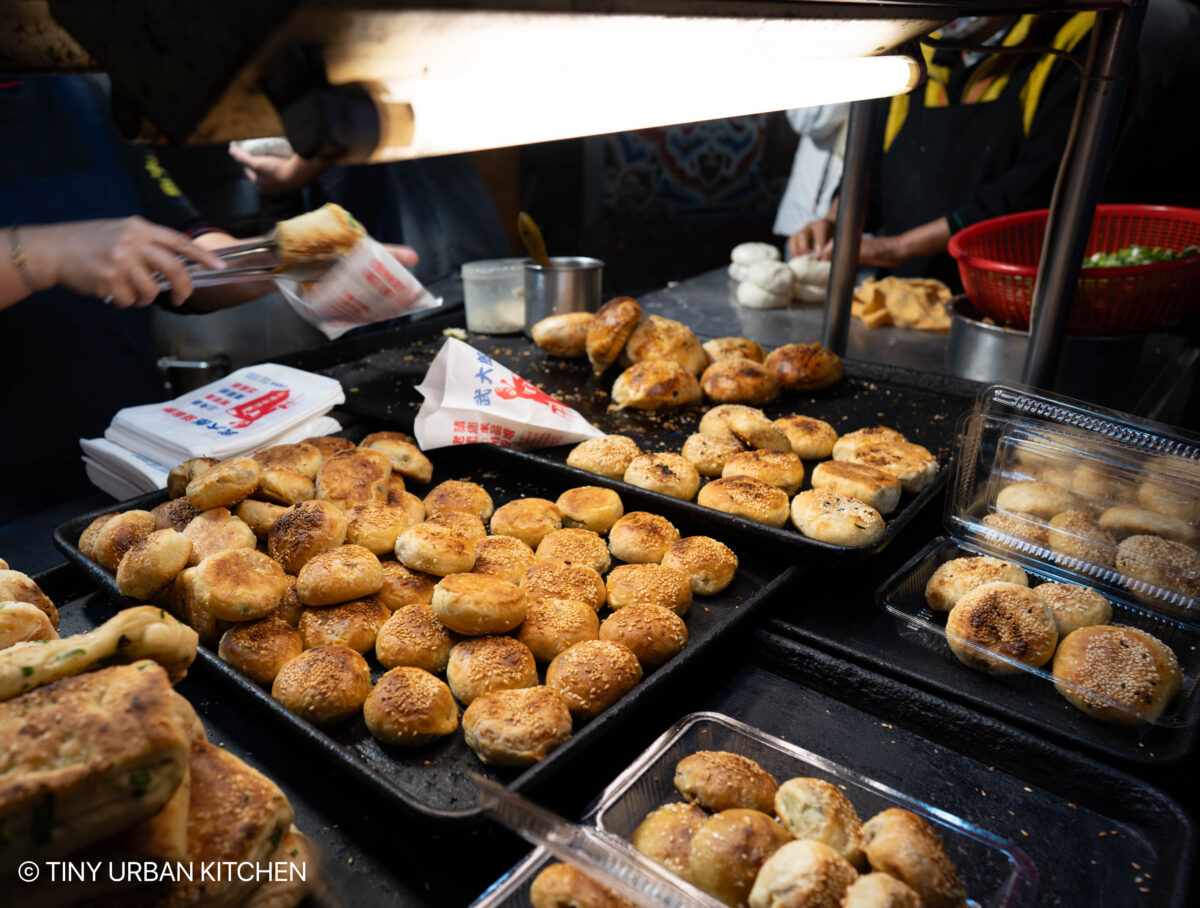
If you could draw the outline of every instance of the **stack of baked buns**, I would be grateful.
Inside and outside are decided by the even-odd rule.
[[[819,778],[791,778],[780,784],[753,759],[727,751],[698,751],[681,760],[675,768],[674,786],[683,799],[652,810],[633,832],[632,843],[642,854],[733,908],[781,908],[785,906],[818,906],[832,908],[956,908],[967,905],[965,884],[933,826],[921,816],[898,807],[888,808],[863,823],[841,788]],[[556,864],[544,869],[532,883],[529,897],[534,908],[568,905],[621,906],[629,905],[570,865]]]
[[[196,629],[203,643],[217,646],[218,656],[270,691],[287,709],[319,726],[334,725],[362,714],[368,731],[382,742],[402,747],[422,747],[457,731],[460,725],[470,748],[487,764],[524,765],[540,760],[570,737],[575,722],[596,716],[687,645],[685,616],[694,595],[716,594],[732,582],[738,558],[726,545],[706,536],[683,537],[666,518],[645,512],[626,513],[618,493],[599,487],[570,488],[555,500],[520,497],[495,508],[490,492],[472,481],[448,479],[418,498],[404,482],[430,483],[433,465],[407,436],[391,432],[368,435],[359,446],[340,438],[315,439],[212,466],[179,465],[181,495],[150,511],[99,518],[80,539],[80,549],[113,570],[123,593],[159,603]],[[280,502],[283,482],[296,486],[293,504]]]
[[[740,404],[723,404],[705,411],[696,432],[688,437],[680,452],[644,453],[628,436],[610,435],[584,441],[568,454],[568,465],[683,500],[696,499],[699,504],[772,527],[783,527],[789,520],[806,537],[841,546],[864,546],[876,542],[886,530],[884,516],[897,508],[902,492],[918,493],[932,483],[940,465],[933,454],[895,430],[884,426],[867,427],[841,435],[825,421],[796,414],[772,420],[760,410]],[[806,474],[805,461],[818,463]],[[801,491],[807,475],[811,488]]]
[[[1179,661],[1171,647],[1145,630],[1112,622],[1113,605],[1092,587],[1048,581],[1031,587],[1027,573],[1019,565],[990,555],[953,558],[940,564],[926,583],[925,598],[932,611],[946,614],[945,636],[953,654],[967,666],[993,675],[1014,675],[1051,665],[1056,689],[1074,706],[1096,719],[1119,724],[1150,723],[1163,713],[1183,687]]]
[[[551,316],[536,323],[531,330],[534,341],[551,355],[559,358],[587,357],[598,377],[615,364],[624,368],[613,384],[611,395],[613,407],[652,410],[688,407],[702,402],[762,405],[773,401],[783,392],[809,392],[837,383],[844,376],[840,357],[819,344],[787,344],[767,354],[759,344],[746,338],[717,338],[702,344],[692,330],[681,322],[658,315],[645,315],[635,298],[617,297],[603,304],[596,313],[574,313]]]
[[[195,710],[172,686],[184,677],[196,654],[197,634],[156,605],[127,608],[90,632],[59,638],[57,610],[32,580],[5,568],[0,593],[0,610],[0,740],[3,744],[3,772],[0,776],[0,887],[6,907],[113,903],[150,908],[211,905],[286,908],[303,902],[316,881],[316,853],[311,843],[293,825],[293,810],[283,792],[273,782],[225,750],[210,743]],[[100,874],[88,881],[25,880],[23,862],[138,862],[142,873]],[[227,867],[250,863],[258,873],[210,873],[218,861]],[[268,870],[289,865],[295,869],[264,883]]]

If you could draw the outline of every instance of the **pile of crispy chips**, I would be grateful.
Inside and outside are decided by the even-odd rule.
[[[889,325],[941,332],[949,332],[951,318],[947,307],[952,295],[948,286],[936,279],[887,277],[879,280],[869,278],[856,290],[852,304],[852,314],[860,319],[867,328]]]

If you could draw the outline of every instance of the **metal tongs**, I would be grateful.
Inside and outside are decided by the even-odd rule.
[[[651,863],[625,841],[601,830],[568,822],[501,786],[473,772],[468,772],[479,789],[479,803],[491,817],[534,844],[543,846],[561,860],[573,863],[600,882],[637,905],[660,908],[724,908],[723,904],[694,886]]]
[[[205,269],[193,263],[187,269],[194,287],[214,286],[267,279],[282,278],[298,282],[316,281],[322,279],[329,270],[342,259],[337,255],[302,261],[284,262],[278,254],[273,233],[235,245],[210,250],[231,267],[220,270]],[[171,286],[165,279],[160,278],[159,282],[164,291]]]

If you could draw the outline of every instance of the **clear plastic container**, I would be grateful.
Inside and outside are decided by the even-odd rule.
[[[472,332],[484,334],[506,334],[520,332],[525,326],[525,295],[524,258],[507,258],[464,263],[461,268],[467,329]]]
[[[946,641],[946,614],[927,607],[924,585],[940,564],[958,556],[989,555],[1017,563],[1030,577],[1030,587],[1041,581],[1082,585],[1095,589],[1113,605],[1111,624],[1132,625],[1151,634],[1172,649],[1183,673],[1181,689],[1163,713],[1127,706],[1090,688],[1059,681],[1062,688],[1122,711],[1117,720],[1129,724],[1153,722],[1167,726],[1193,724],[1197,718],[1195,691],[1200,659],[1200,532],[1193,524],[1200,521],[1200,435],[1038,391],[997,384],[981,393],[974,410],[960,421],[945,522],[952,538],[937,541],[906,565],[879,590],[878,600],[906,624],[941,639],[939,648],[955,659]],[[1022,675],[1052,682],[1051,663],[1035,669],[956,637],[954,643],[1007,664],[1017,676],[1008,683],[1020,684]]]
[[[721,714],[705,712],[685,716],[653,744],[606,789],[588,813],[586,820],[627,840],[647,813],[664,804],[681,800],[673,785],[674,769],[679,760],[699,750],[725,750],[753,758],[780,781],[799,776],[820,778],[840,787],[864,821],[885,808],[900,807],[919,814],[933,826],[962,876],[972,905],[981,908],[1012,908],[1032,903],[1038,873],[1029,857],[1015,846],[941,809],[919,801],[800,747],[767,734]],[[491,887],[475,904],[481,908],[529,906],[528,887],[539,871],[554,859],[539,848]]]

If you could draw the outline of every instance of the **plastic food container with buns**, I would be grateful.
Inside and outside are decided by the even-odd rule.
[[[1200,435],[1038,391],[998,384],[986,389],[959,423],[945,521],[949,535],[933,540],[878,590],[879,602],[947,659],[973,666],[1035,696],[1061,697],[1065,710],[1074,706],[1098,721],[1124,725],[1156,724],[1167,728],[1194,725],[1200,713],[1196,692],[1200,666]],[[1104,609],[1078,623],[1110,626],[1104,632],[1059,621],[1057,638],[1032,644],[1017,606],[1030,597],[1006,587],[974,594],[959,613],[926,587],[959,568],[938,569],[953,559],[980,556],[999,558],[1023,569],[1030,589],[1047,582],[1091,588],[1111,605],[1111,617],[1104,622]]]
[[[719,713],[701,712],[686,716],[672,726],[606,788],[587,813],[584,822],[628,841],[647,814],[664,805],[683,800],[672,782],[678,762],[699,751],[727,751],[751,758],[780,782],[797,777],[812,777],[828,782],[841,789],[863,821],[888,808],[899,807],[919,815],[932,826],[962,878],[971,904],[984,908],[1012,908],[1033,903],[1038,873],[1030,858],[1016,846],[944,810],[916,799],[812,752]],[[474,908],[528,908],[530,885],[542,869],[557,860],[540,847],[505,875],[474,903]]]

